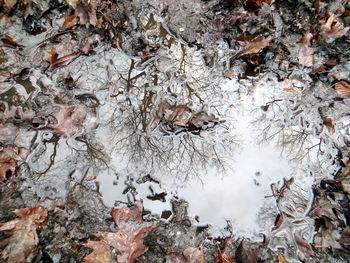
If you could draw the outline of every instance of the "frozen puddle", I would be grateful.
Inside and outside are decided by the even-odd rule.
[[[224,169],[211,168],[201,170],[197,167],[199,175],[190,177],[183,182],[178,182],[172,175],[159,173],[152,174],[152,177],[146,176],[148,172],[139,167],[132,169],[128,168],[127,161],[118,156],[113,157],[111,164],[111,169],[102,172],[98,178],[100,182],[100,191],[106,204],[110,206],[122,206],[136,200],[143,200],[145,210],[164,219],[171,219],[171,201],[174,196],[187,200],[189,204],[189,215],[197,220],[199,225],[210,225],[213,235],[226,234],[225,227],[230,223],[234,234],[247,236],[252,238],[257,237],[259,233],[270,230],[278,213],[276,202],[271,189],[273,183],[281,186],[284,178],[288,179],[293,176],[296,180],[296,184],[307,192],[313,181],[311,177],[305,177],[300,164],[289,161],[287,157],[281,155],[281,150],[276,148],[273,140],[262,144],[258,144],[257,133],[254,120],[260,115],[261,98],[265,97],[257,90],[254,95],[246,98],[241,105],[233,110],[230,119],[234,127],[231,134],[236,136],[238,145],[237,149],[229,155],[225,155],[225,164]],[[232,83],[228,83],[225,88],[230,89]]]

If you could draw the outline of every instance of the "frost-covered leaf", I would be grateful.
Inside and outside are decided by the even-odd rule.
[[[115,248],[119,253],[117,257],[118,263],[134,263],[138,257],[145,253],[149,248],[143,244],[145,236],[156,229],[156,223],[143,221],[142,216],[142,206],[141,202],[136,202],[134,207],[128,208],[112,208],[112,216],[114,221],[120,230],[116,233],[110,232],[104,232],[96,233],[95,236],[99,237],[101,243],[95,244],[97,248],[93,248],[95,255],[106,256],[106,251],[104,246],[102,249],[102,243]],[[100,262],[98,261],[92,261],[93,257],[91,253],[87,258],[92,262]],[[95,250],[102,252],[98,254]]]
[[[27,155],[27,151],[23,149],[14,147],[15,146],[7,146],[7,147],[3,149],[0,153],[0,182],[3,182],[7,180],[10,175],[9,173],[13,173],[15,170],[17,166],[17,162],[24,159]]]
[[[321,26],[320,31],[321,35],[325,40],[327,43],[331,43],[332,42],[336,39],[345,35],[349,31],[350,27],[344,27],[342,23],[338,21],[335,20],[336,17],[333,13]]]
[[[335,84],[335,89],[339,95],[343,98],[349,98],[350,96],[350,84],[345,81],[340,81],[336,83]]]
[[[1,252],[1,258],[7,259],[7,262],[16,263],[27,262],[31,262],[35,256],[37,251],[37,245],[39,241],[36,230],[38,225],[44,222],[48,214],[46,208],[40,207],[26,208],[18,209],[13,211],[19,218],[10,221],[3,224],[0,228],[1,231],[8,230],[13,230],[12,234],[6,241],[7,245],[5,249]]]

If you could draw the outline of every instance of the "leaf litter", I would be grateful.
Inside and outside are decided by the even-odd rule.
[[[68,1],[59,2],[9,1],[2,2],[1,25],[4,30],[0,55],[2,87],[1,93],[1,165],[2,215],[10,219],[10,211],[16,208],[28,211],[28,217],[18,213],[20,219],[6,223],[2,228],[14,231],[1,255],[10,262],[51,259],[93,262],[161,262],[165,257],[168,262],[251,262],[271,260],[286,262],[317,260],[333,261],[345,255],[349,244],[349,209],[346,201],[349,193],[348,162],[349,131],[348,106],[348,6],[339,0],[333,3],[301,1],[295,7],[288,1],[193,1],[190,6],[183,0],[175,3],[167,0],[159,5],[152,2]],[[46,199],[59,199],[65,205],[53,211],[37,235],[39,221],[32,219],[40,214],[43,222],[48,214],[38,205]],[[12,242],[22,236],[30,236],[17,254],[12,248]],[[100,196],[112,208],[112,217],[119,230],[110,224]],[[272,164],[278,159],[285,163],[283,170]],[[274,143],[281,148],[283,156],[279,159]],[[264,232],[265,241],[258,239],[258,232]],[[186,198],[190,204],[183,203],[177,199]],[[261,144],[262,151],[256,151],[257,143]],[[31,230],[22,231],[23,224]],[[333,254],[323,252],[329,248]]]

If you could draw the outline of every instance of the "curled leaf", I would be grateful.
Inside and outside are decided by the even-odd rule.
[[[327,21],[322,24],[320,30],[321,35],[325,40],[327,43],[331,43],[332,42],[336,39],[343,36],[349,31],[350,27],[344,27],[342,23],[338,21],[335,21],[336,16],[333,13],[327,20]]]

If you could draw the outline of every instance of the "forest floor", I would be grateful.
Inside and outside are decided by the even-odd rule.
[[[142,0],[119,1],[111,0],[0,0],[0,262],[148,262],[187,263],[220,262],[349,262],[350,252],[350,24],[350,1],[346,0]]]

